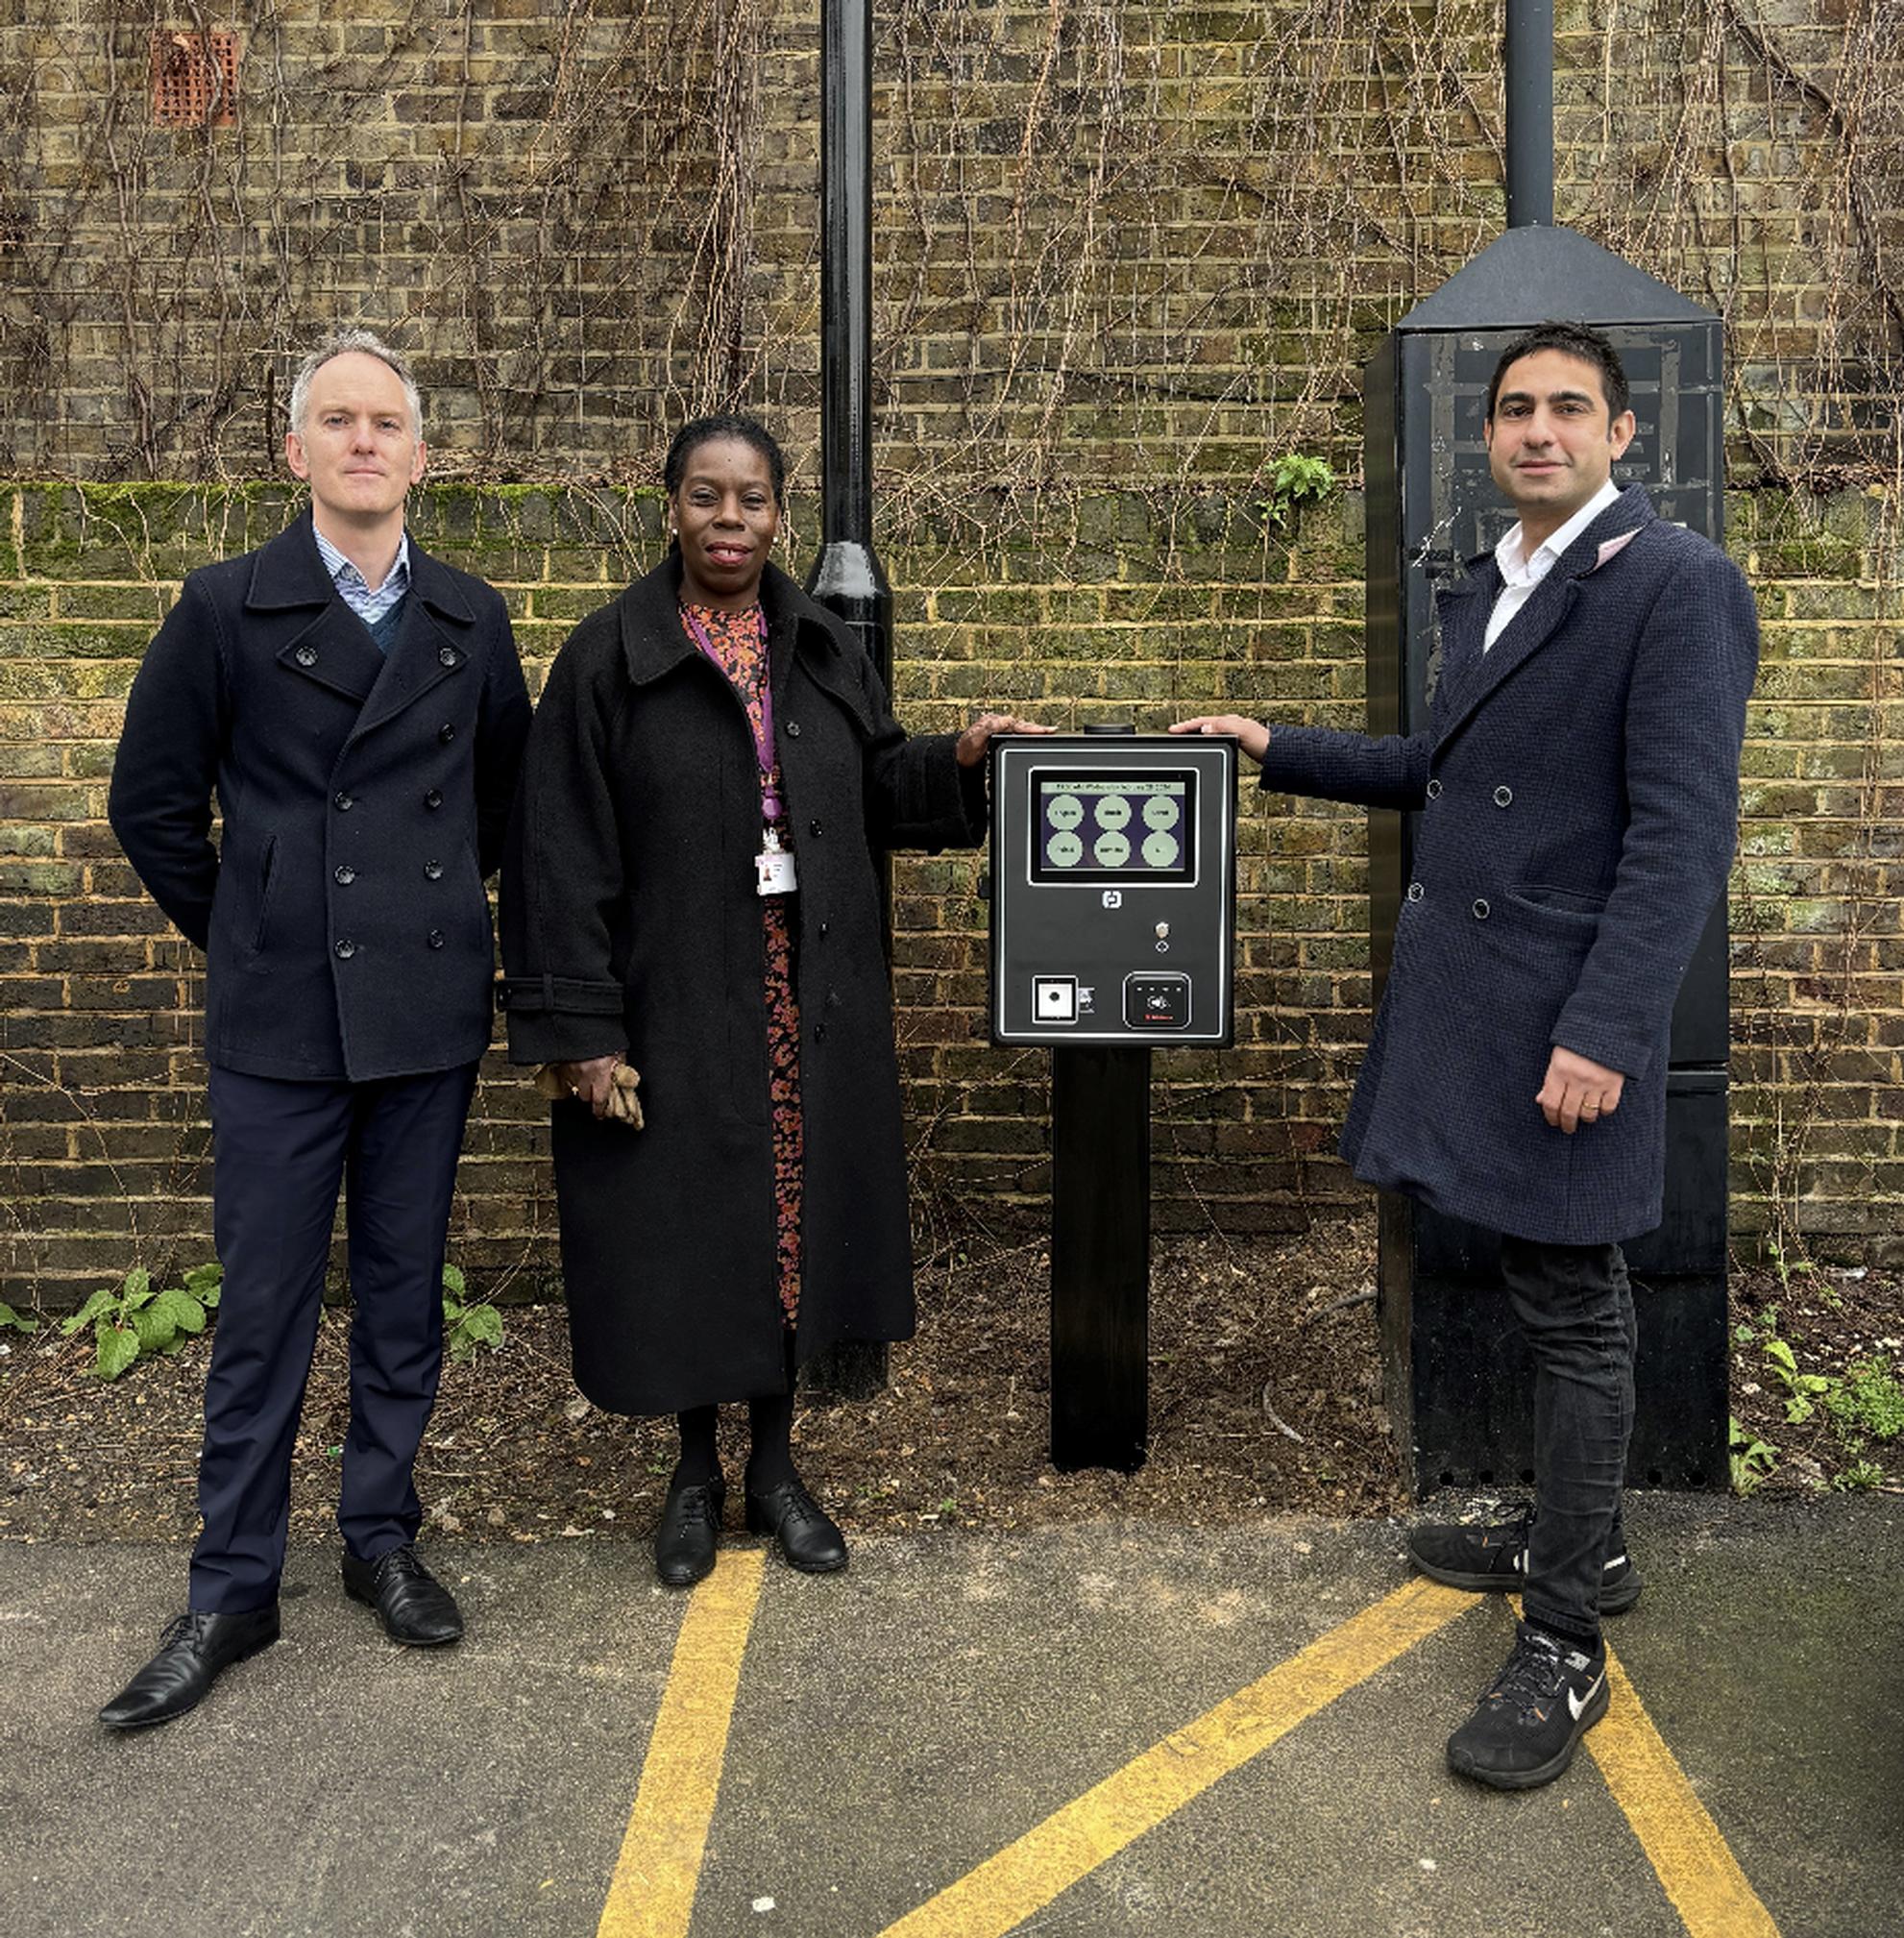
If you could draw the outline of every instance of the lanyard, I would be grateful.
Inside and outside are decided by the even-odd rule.
[[[768,654],[768,631],[763,610],[756,608],[754,616],[762,647],[762,669],[759,726],[755,728],[752,711],[745,707],[753,738],[762,781],[764,816],[770,822],[779,819],[783,810],[777,795],[773,792],[769,778],[774,762],[773,717],[769,660]],[[683,606],[684,617],[700,651],[727,678],[711,638],[696,614]]]

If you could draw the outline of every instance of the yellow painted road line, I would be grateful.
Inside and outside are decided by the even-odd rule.
[[[684,1617],[635,1801],[598,1929],[598,1938],[682,1938],[689,1928],[711,1815],[715,1806],[741,1668],[760,1592],[764,1555],[759,1550],[723,1553],[713,1575],[695,1591]]]
[[[889,1927],[881,1938],[1001,1938],[1099,1866],[1302,1723],[1477,1604],[1478,1599],[1419,1578],[1337,1628],[1065,1805],[956,1883]]]
[[[1585,1739],[1611,1791],[1638,1838],[1668,1897],[1692,1938],[1779,1938],[1778,1926],[1752,1889],[1727,1845],[1652,1722],[1632,1684],[1609,1648],[1607,1657],[1610,1702],[1608,1712]]]

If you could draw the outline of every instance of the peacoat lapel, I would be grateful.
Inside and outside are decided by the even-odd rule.
[[[309,680],[362,705],[381,674],[383,657],[365,627],[338,595],[317,549],[308,511],[257,552],[245,601],[248,614],[308,612],[308,617],[275,652],[276,661],[287,674]]]
[[[380,651],[364,624],[339,595],[318,551],[308,510],[257,552],[245,602],[247,611],[260,614],[310,609],[309,622],[297,627],[274,655],[281,668],[355,701],[361,710],[352,732],[353,740],[384,722],[468,662],[467,631],[475,616],[449,571],[413,544],[410,548],[409,610],[388,652]]]
[[[351,736],[354,741],[386,723],[439,684],[461,674],[470,659],[468,636],[476,616],[449,570],[412,544],[409,551],[410,577],[407,607],[397,636],[382,658],[383,665]]]
[[[1443,740],[1454,733],[1514,673],[1541,650],[1560,628],[1579,594],[1580,580],[1600,566],[1605,546],[1620,547],[1657,516],[1643,486],[1631,485],[1576,537],[1482,657],[1479,650],[1494,601],[1477,596],[1489,583],[1498,595],[1501,584],[1499,570],[1490,558],[1487,573],[1472,572],[1469,583],[1476,589],[1460,603],[1462,638],[1470,634],[1477,663],[1450,695],[1451,711],[1439,733]]]

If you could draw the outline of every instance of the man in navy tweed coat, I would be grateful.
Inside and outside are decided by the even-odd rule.
[[[1415,1563],[1456,1586],[1525,1588],[1525,1615],[1509,1662],[1449,1747],[1451,1768],[1500,1788],[1526,1789],[1558,1777],[1607,1701],[1599,1615],[1631,1607],[1640,1587],[1621,1533],[1621,1482],[1632,1418],[1633,1304],[1619,1242],[1657,1226],[1662,1213],[1668,1034],[1676,989],[1726,877],[1736,837],[1739,756],[1758,652],[1754,602],[1740,572],[1711,542],[1658,518],[1643,489],[1610,481],[1636,427],[1618,356],[1603,335],[1574,324],[1545,324],[1509,345],[1495,372],[1485,420],[1492,475],[1521,521],[1440,598],[1441,662],[1426,732],[1385,738],[1204,716],[1175,729],[1233,733],[1261,765],[1264,789],[1421,813],[1415,867],[1396,926],[1393,962],[1341,1143],[1359,1178],[1502,1234],[1502,1274],[1535,1361],[1536,1509],[1501,1529],[1422,1528],[1410,1542]]]

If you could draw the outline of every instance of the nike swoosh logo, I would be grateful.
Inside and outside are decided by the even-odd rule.
[[[1573,1719],[1577,1723],[1585,1708],[1595,1696],[1604,1679],[1603,1671],[1588,1688],[1584,1695],[1577,1695],[1571,1686],[1567,1692],[1567,1700]]]

